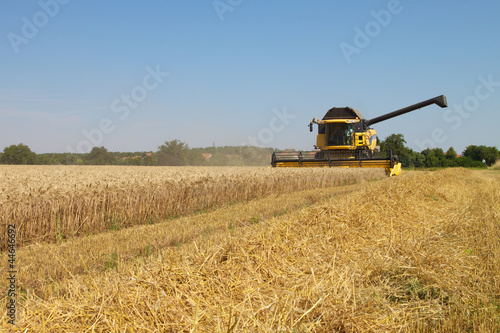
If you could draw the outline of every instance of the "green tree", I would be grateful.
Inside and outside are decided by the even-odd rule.
[[[1,157],[0,163],[5,164],[35,164],[37,157],[37,155],[33,152],[31,150],[27,145],[21,143],[17,145],[12,145],[5,148]]]
[[[206,163],[206,161],[201,152],[192,149],[188,152],[187,156],[187,160],[189,165],[199,166],[207,164]]]
[[[424,166],[425,156],[418,152],[416,152],[410,149],[410,161],[409,165],[415,167],[422,167]]]
[[[66,165],[77,164],[77,156],[76,154],[68,153],[64,153],[62,154],[58,154],[58,159],[60,164]]]
[[[187,165],[188,162],[189,146],[185,143],[176,139],[171,141],[166,141],[163,145],[159,146],[156,155],[159,165],[180,166]]]
[[[405,146],[406,142],[402,134],[391,134],[384,140],[380,142],[380,147],[382,152],[388,153],[392,150],[393,154],[398,156],[399,160],[402,164],[402,166],[406,167],[410,167],[414,166],[411,159],[412,153],[410,149]]]
[[[144,156],[143,160],[143,164],[141,165],[148,166],[154,166],[158,165],[157,155],[153,154],[149,156],[148,155]]]
[[[476,161],[467,156],[464,156],[456,158],[455,162],[456,166],[472,168],[487,168],[487,166],[483,163],[479,161]]]
[[[488,147],[483,145],[479,146],[473,145],[469,145],[466,149],[463,154],[466,157],[468,157],[475,161],[480,161],[480,162],[484,161],[489,166],[493,165],[499,158],[499,150],[495,147]]]
[[[468,145],[470,146],[467,146],[465,151],[463,152],[463,156],[468,157],[473,160],[476,161],[482,161],[482,157],[481,150],[480,146],[472,145]]]
[[[458,166],[457,159],[457,154],[453,147],[450,147],[446,153],[445,156],[448,168],[449,167],[456,167]]]
[[[492,147],[486,147],[483,157],[486,162],[487,165],[490,166],[494,165],[499,158],[500,158],[500,154],[499,150],[495,147],[494,146]]]
[[[450,147],[446,153],[445,155],[446,159],[451,160],[455,160],[457,158],[457,154],[453,147]]]
[[[136,158],[129,158],[125,160],[124,164],[127,165],[134,166],[138,166],[142,165],[143,159],[138,157]]]
[[[114,164],[116,158],[115,157],[113,153],[109,152],[108,151],[105,147],[93,147],[91,151],[88,155],[86,160],[87,164],[96,165],[107,165]]]
[[[446,167],[447,163],[445,155],[442,149],[438,148],[430,149],[429,148],[422,151],[422,154],[425,158],[424,162],[424,166],[429,168],[432,167]]]

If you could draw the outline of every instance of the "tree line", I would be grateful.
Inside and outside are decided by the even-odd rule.
[[[267,165],[275,149],[249,146],[227,146],[221,147],[191,148],[185,143],[179,140],[172,140],[160,145],[156,152],[111,152],[104,147],[93,147],[89,153],[49,153],[35,154],[28,146],[21,143],[7,147],[0,154],[0,164],[52,165],[132,165],[155,166],[184,166],[188,165],[197,166],[250,166]]]
[[[467,146],[465,150],[459,156],[452,146],[445,152],[440,148],[428,148],[420,152],[413,151],[411,148],[406,147],[406,142],[402,134],[392,134],[380,143],[381,151],[386,152],[392,150],[392,152],[398,156],[403,167],[416,168],[451,167],[461,167],[484,168],[491,166],[500,158],[499,150],[495,147],[471,145]]]
[[[91,151],[85,154],[69,153],[58,153],[36,154],[27,146],[22,144],[7,146],[0,155],[0,164],[77,165],[132,165],[155,166],[184,166],[188,165],[197,166],[256,166],[269,164],[271,154],[277,149],[248,146],[234,146],[195,148],[191,148],[184,142],[177,140],[172,140],[160,145],[156,152],[110,152],[104,147],[93,147]],[[457,157],[457,153],[452,146],[445,152],[440,148],[426,149],[418,153],[407,146],[403,134],[393,134],[380,142],[380,148],[382,152],[391,151],[397,155],[403,167],[418,168],[447,167],[464,167],[485,168],[494,164],[500,157],[499,150],[495,147],[469,145],[461,155]]]

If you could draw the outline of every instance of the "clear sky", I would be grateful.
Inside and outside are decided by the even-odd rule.
[[[153,151],[165,141],[179,139],[194,147],[250,144],[269,147],[311,150],[316,136],[306,126],[313,117],[321,117],[333,106],[348,106],[358,109],[367,119],[443,94],[448,98],[449,109],[431,106],[373,126],[381,139],[392,133],[403,133],[410,147],[418,151],[433,146],[446,150],[452,145],[459,153],[469,144],[499,146],[497,131],[500,107],[500,2],[496,0],[399,0],[345,1],[182,0],[152,1],[5,0],[0,3],[0,150],[12,144],[24,143],[36,152],[88,151],[93,145],[104,146],[111,151]]]

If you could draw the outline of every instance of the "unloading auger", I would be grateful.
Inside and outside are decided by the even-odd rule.
[[[349,107],[331,108],[321,120],[314,117],[309,126],[312,133],[314,124],[318,124],[318,130],[315,151],[286,151],[273,153],[271,163],[272,167],[342,167],[365,168],[385,168],[390,176],[401,174],[401,165],[397,156],[390,152],[381,152],[377,144],[376,131],[370,127],[372,125],[415,110],[434,104],[443,108],[447,107],[447,100],[443,94],[434,98],[394,111],[372,119],[365,119],[358,110]]]

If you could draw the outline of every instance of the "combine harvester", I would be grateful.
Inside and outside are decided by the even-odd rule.
[[[358,110],[348,107],[339,108],[335,107],[329,110],[321,120],[313,118],[309,126],[310,131],[313,132],[313,124],[318,124],[318,133],[315,148],[320,150],[306,152],[286,151],[273,153],[271,163],[272,167],[342,167],[365,168],[385,168],[389,176],[401,174],[401,165],[397,156],[392,154],[392,151],[381,154],[380,149],[377,145],[376,131],[369,126],[415,110],[434,104],[443,108],[447,107],[446,96],[442,95],[369,120],[365,119]]]

